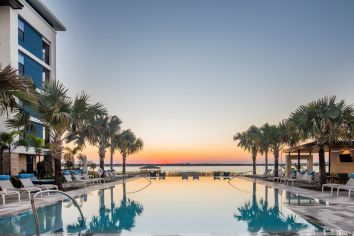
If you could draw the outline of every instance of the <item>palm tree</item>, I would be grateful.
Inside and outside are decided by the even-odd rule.
[[[33,105],[36,101],[36,94],[34,86],[31,80],[28,78],[18,75],[16,70],[9,65],[6,66],[2,69],[0,64],[0,115],[5,113],[7,114],[16,110],[18,106],[19,102],[26,104]]]
[[[260,150],[261,138],[261,133],[258,127],[257,127],[253,125],[246,131],[241,133],[237,133],[233,138],[234,141],[238,140],[239,141],[237,145],[239,147],[249,152],[251,152],[252,157],[253,169],[253,175],[256,175],[256,159],[257,155]]]
[[[271,129],[270,125],[267,123],[260,128],[261,135],[260,144],[260,150],[261,154],[265,153],[265,170],[267,173],[268,169],[268,154],[270,150],[271,146],[271,141],[270,137]]]
[[[110,157],[110,168],[112,172],[113,170],[113,157],[114,153],[117,148],[116,138],[115,137],[120,134],[119,133],[121,130],[120,124],[123,122],[116,116],[111,116],[108,122],[109,139]]]
[[[334,95],[330,97],[325,97],[301,106],[294,112],[290,116],[289,121],[298,132],[303,140],[312,139],[315,141],[318,148],[319,156],[320,180],[320,185],[323,185],[326,181],[325,158],[324,149],[325,145],[331,145],[340,141],[351,142],[353,137],[353,132],[354,118],[353,120],[354,111],[352,106],[346,104],[344,100],[338,101]]]
[[[81,140],[85,140],[87,139],[91,145],[95,146],[98,148],[99,160],[99,165],[102,170],[104,170],[104,162],[106,151],[106,149],[110,146],[109,133],[109,121],[110,117],[106,115],[98,115],[100,116],[96,116],[92,121],[91,124],[87,125],[80,136],[82,136]]]
[[[38,112],[38,118],[44,125],[46,127],[50,129],[51,143],[51,153],[54,159],[55,167],[55,182],[59,188],[62,188],[61,159],[62,161],[63,143],[66,138],[65,134],[69,128],[71,124],[72,118],[72,102],[71,98],[67,95],[68,90],[64,86],[63,84],[56,80],[50,80],[45,83],[43,89],[39,93],[37,112]]]
[[[124,131],[116,137],[116,140],[117,146],[119,150],[122,155],[123,163],[122,161],[123,167],[123,175],[125,175],[126,171],[126,160],[129,155],[136,153],[142,150],[143,148],[143,143],[142,139],[136,137],[134,133],[129,129]]]
[[[8,174],[11,175],[11,146],[15,144],[15,139],[18,135],[20,133],[13,131],[11,132],[4,132],[0,133],[0,143],[2,144],[1,149],[1,173],[5,172],[4,171],[3,166],[3,151],[4,149],[8,149],[9,166],[8,165],[9,171],[8,169]]]
[[[69,169],[74,167],[75,165],[75,156],[80,150],[81,152],[81,147],[77,147],[77,146],[72,148],[68,147],[65,147],[63,150],[65,151],[64,156],[64,158],[66,165]]]
[[[40,157],[43,151],[46,147],[45,142],[44,144],[44,139],[36,136],[32,134],[30,134],[25,137],[29,140],[28,145],[28,146],[32,146],[35,150],[36,156],[36,161],[38,156],[38,164],[40,161]],[[39,172],[38,166],[37,164],[37,172],[38,170]],[[37,161],[35,162],[37,163]]]

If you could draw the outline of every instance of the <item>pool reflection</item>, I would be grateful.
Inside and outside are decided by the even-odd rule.
[[[275,233],[282,233],[289,232],[295,233],[307,228],[306,224],[298,222],[296,214],[289,214],[287,215],[283,214],[279,207],[279,190],[274,189],[274,205],[270,206],[268,199],[268,187],[265,186],[265,199],[261,198],[258,202],[257,199],[256,192],[257,185],[253,183],[252,199],[238,207],[238,212],[233,216],[239,221],[247,221],[248,231],[254,233],[258,232]]]
[[[109,189],[103,190],[98,191],[100,204],[99,208],[99,213],[97,216],[93,216],[91,220],[87,226],[87,231],[93,233],[119,233],[124,230],[131,231],[135,226],[135,220],[136,216],[140,216],[143,211],[143,206],[139,203],[126,197],[126,183],[124,183],[120,186],[122,186],[123,194],[122,199],[117,206],[114,200],[114,194],[113,187]],[[110,194],[110,202],[109,207],[106,206],[105,199],[105,195],[109,192]],[[73,232],[71,228],[72,227],[68,227],[68,232]],[[120,187],[119,185],[116,187]]]

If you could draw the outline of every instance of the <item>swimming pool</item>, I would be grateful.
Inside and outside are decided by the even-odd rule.
[[[274,189],[242,179],[231,180],[232,186],[226,180],[215,180],[209,177],[204,177],[199,180],[182,181],[180,177],[169,177],[164,180],[154,180],[150,182],[143,178],[132,180],[124,184],[119,184],[111,188],[94,191],[76,198],[86,219],[84,229],[80,224],[78,211],[70,201],[65,201],[39,209],[39,217],[42,233],[61,232],[65,234],[76,234],[80,232],[97,233],[145,234],[230,234],[245,235],[257,233],[286,233],[311,234],[322,233],[323,229],[310,223],[289,209],[290,204],[319,204],[312,200]],[[17,216],[0,219],[0,234],[35,234],[35,227],[32,212],[28,212]]]

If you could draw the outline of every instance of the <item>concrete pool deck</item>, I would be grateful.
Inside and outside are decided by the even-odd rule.
[[[314,224],[318,225],[339,235],[353,235],[354,231],[354,197],[349,198],[346,193],[345,197],[343,192],[337,198],[336,193],[331,196],[330,192],[323,192],[301,188],[274,182],[246,177],[240,176],[239,178],[258,183],[281,191],[285,191],[305,197],[315,199],[316,201],[320,201],[326,204],[321,205],[306,205],[302,204],[296,205],[292,204],[287,207],[308,221]]]

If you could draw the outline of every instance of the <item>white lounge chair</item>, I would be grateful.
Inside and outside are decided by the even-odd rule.
[[[95,178],[94,176],[86,174],[82,174],[83,179],[86,180],[92,180],[93,182],[99,184],[97,183],[101,183],[105,181],[104,178]]]
[[[314,180],[314,172],[309,172],[301,173],[297,172],[296,177],[296,179],[288,179],[287,181],[287,185],[290,181],[291,182],[293,187],[294,183],[295,182],[310,184],[313,184],[317,182],[315,181]]]
[[[32,174],[19,174],[18,177],[23,187],[28,188],[38,188],[42,190],[48,190],[53,189],[58,190],[58,189],[57,185],[50,184],[34,185],[31,179]]]
[[[10,190],[11,191],[0,191],[0,195],[1,195],[3,201],[3,205],[6,205],[6,202],[5,197],[8,196],[17,195],[18,197],[18,201],[21,202],[20,197],[20,193],[18,191],[14,191]]]
[[[273,170],[269,169],[265,171],[264,172],[262,175],[257,175],[254,177],[261,178],[267,178],[271,176],[271,171]]]
[[[96,180],[88,179],[89,180],[85,179],[84,178],[81,174],[75,173],[73,174],[72,175],[73,180],[80,182],[86,183],[89,184],[93,184],[97,181]]]
[[[347,190],[348,192],[348,197],[352,196],[351,195],[351,191],[353,191],[354,189],[354,173],[352,174],[351,174],[349,179],[345,185],[338,185],[334,186],[334,184],[332,184],[331,189],[331,193],[333,192],[332,188],[337,188],[337,196],[339,196],[339,191],[342,190]],[[329,187],[328,185],[330,184],[328,184],[324,187]]]
[[[333,194],[333,190],[336,189],[338,189],[338,187],[345,186],[353,186],[354,188],[354,178],[349,178],[349,179],[346,184],[337,184],[333,183],[323,184],[322,187],[322,191],[323,193],[325,188],[330,188],[331,190],[331,195]]]
[[[84,185],[86,187],[88,182],[86,181],[74,181],[72,178],[70,173],[65,173],[65,171],[63,175],[66,182],[74,185]]]
[[[42,190],[39,188],[34,187],[28,188],[15,188],[12,184],[10,180],[10,176],[6,175],[2,175],[2,176],[0,179],[0,187],[3,193],[4,192],[14,192],[18,191],[27,192],[28,194],[29,200],[31,197],[31,193],[36,192],[38,192]]]

